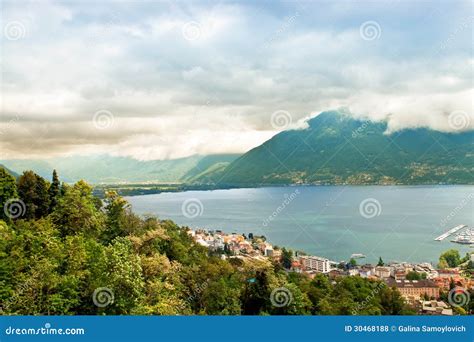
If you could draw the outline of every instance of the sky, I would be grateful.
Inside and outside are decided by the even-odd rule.
[[[429,127],[440,131],[460,132],[474,128],[473,103],[473,3],[469,1],[286,1],[102,1],[20,1],[1,2],[0,159],[39,158],[68,155],[106,154],[132,157],[142,160],[179,158],[197,154],[242,153],[260,144],[284,129],[303,129],[305,120],[323,111],[344,108],[355,116],[388,121],[388,133],[410,127]]]

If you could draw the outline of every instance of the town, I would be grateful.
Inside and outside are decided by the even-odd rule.
[[[250,233],[246,236],[245,234],[225,233],[219,230],[207,230],[201,229],[193,230],[188,228],[187,233],[193,238],[196,243],[209,249],[211,253],[218,255],[223,259],[234,258],[248,261],[257,260],[282,264],[287,272],[302,273],[312,278],[317,274],[324,274],[333,280],[338,277],[357,276],[364,278],[383,281],[387,286],[397,288],[408,304],[415,308],[419,314],[430,315],[451,315],[456,314],[454,309],[457,305],[456,300],[442,300],[441,293],[447,293],[464,296],[463,300],[470,300],[468,290],[474,288],[474,273],[471,266],[467,271],[458,267],[434,267],[431,263],[425,262],[420,263],[392,262],[385,264],[380,257],[378,264],[358,264],[356,259],[365,257],[361,255],[353,255],[348,262],[336,262],[320,256],[308,255],[302,252],[292,252],[269,243],[264,236],[257,236]],[[470,259],[465,263],[472,266],[474,262],[474,253],[470,253]]]

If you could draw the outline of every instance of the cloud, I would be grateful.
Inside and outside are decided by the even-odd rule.
[[[353,114],[377,120],[388,120],[390,131],[411,127],[430,127],[437,130],[452,131],[448,116],[455,111],[465,112],[472,127],[474,120],[472,110],[472,19],[467,2],[453,4],[433,3],[428,11],[423,3],[387,2],[334,5],[323,3],[275,3],[270,6],[245,2],[186,4],[171,1],[167,3],[115,2],[111,4],[36,2],[20,3],[9,2],[4,5],[4,31],[2,60],[0,136],[4,158],[96,153],[127,155],[141,159],[174,158],[200,153],[244,152],[268,139],[280,130],[271,123],[272,112],[283,111],[290,113],[293,128],[305,127],[305,119],[322,111],[347,106]],[[113,114],[113,126],[98,130],[93,116],[102,109]],[[380,29],[373,40],[363,37],[360,28],[365,22],[376,22]],[[9,23],[19,30],[5,30]]]

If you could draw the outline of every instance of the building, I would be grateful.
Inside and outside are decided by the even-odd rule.
[[[438,270],[438,277],[443,278],[456,278],[460,277],[460,273],[459,270],[455,269],[450,269],[448,270]]]
[[[360,266],[359,271],[359,275],[364,278],[368,278],[374,275],[374,268],[372,265],[368,264]]]
[[[385,280],[388,286],[392,287],[396,287],[400,292],[402,296],[409,300],[418,300],[425,295],[431,298],[439,298],[439,289],[437,285],[432,281],[427,279],[419,280],[396,280],[392,278],[389,278]]]
[[[264,255],[268,257],[273,257],[274,253],[273,247],[269,245],[267,245],[264,250]]]
[[[403,267],[394,267],[392,271],[393,278],[396,280],[404,280],[406,276],[406,269]]]
[[[374,271],[374,275],[382,279],[389,278],[391,274],[390,269],[390,267],[380,266],[376,266]]]
[[[300,263],[305,271],[315,271],[318,273],[328,273],[331,269],[330,262],[328,259],[320,257],[314,256],[301,256],[300,259]]]

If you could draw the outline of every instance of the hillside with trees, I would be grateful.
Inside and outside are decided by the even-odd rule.
[[[114,192],[108,192],[103,200],[93,196],[91,186],[83,181],[70,185],[60,182],[55,171],[51,183],[31,171],[26,171],[17,179],[0,167],[0,199],[3,210],[0,223],[0,299],[2,314],[11,315],[209,315],[349,315],[355,313],[363,315],[394,315],[411,313],[397,290],[387,287],[384,283],[356,277],[344,277],[331,281],[327,276],[320,274],[311,279],[306,275],[288,272],[285,268],[284,261],[244,261],[232,258],[223,260],[194,242],[187,232],[187,228],[178,226],[173,222],[152,217],[139,217],[132,212],[129,204]],[[270,297],[273,289],[284,287],[291,292],[292,298],[288,305],[282,307],[273,305]]]

